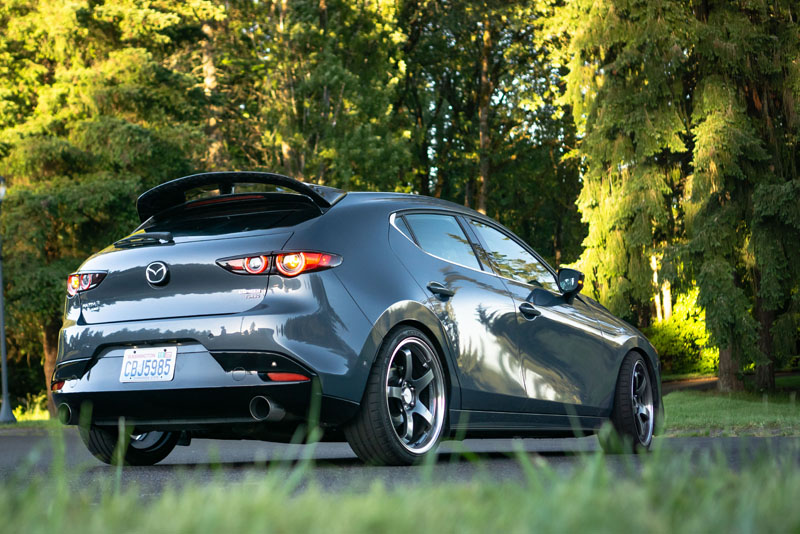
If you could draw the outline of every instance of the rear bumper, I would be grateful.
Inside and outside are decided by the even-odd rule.
[[[125,348],[108,348],[99,357],[65,362],[57,366],[53,380],[65,380],[63,388],[54,394],[54,400],[67,424],[78,424],[85,421],[100,425],[116,425],[121,416],[130,424],[140,427],[187,429],[236,424],[258,425],[260,431],[269,435],[269,427],[274,426],[276,431],[308,421],[309,413],[318,413],[322,426],[337,426],[351,418],[357,409],[357,403],[320,393],[318,375],[282,354],[263,352],[237,352],[211,353],[199,344],[179,344],[174,377],[170,382],[122,383],[119,379]],[[299,373],[309,377],[308,381],[276,382],[269,379],[267,371]]]

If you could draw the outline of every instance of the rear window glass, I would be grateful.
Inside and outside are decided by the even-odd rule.
[[[298,209],[284,210],[249,211],[242,213],[229,213],[200,216],[174,217],[163,220],[157,220],[143,228],[147,232],[170,232],[175,237],[190,237],[227,234],[271,229],[276,228],[291,227],[320,215],[319,211]]]
[[[295,191],[269,184],[244,182],[230,184],[222,189],[217,185],[211,184],[187,190],[184,194],[186,203],[198,200],[217,197],[223,195],[257,193],[272,193],[276,192],[281,193],[299,195]]]
[[[430,214],[413,214],[405,216],[407,222],[413,232],[419,246],[428,253],[448,261],[473,268],[480,269],[480,265],[462,229],[454,217],[446,215]]]

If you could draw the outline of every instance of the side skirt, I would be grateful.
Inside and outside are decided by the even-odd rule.
[[[466,410],[450,410],[450,430],[451,436],[499,437],[512,436],[538,437],[571,436],[582,436],[594,434],[608,419],[603,417],[568,415],[539,414],[508,412],[497,412]]]

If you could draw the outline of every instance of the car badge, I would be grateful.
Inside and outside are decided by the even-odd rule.
[[[169,276],[169,269],[165,263],[158,261],[149,264],[146,268],[146,278],[149,283],[153,285],[162,285],[167,283]]]

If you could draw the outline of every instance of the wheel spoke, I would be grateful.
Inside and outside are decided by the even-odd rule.
[[[407,410],[403,413],[405,413],[405,426],[403,438],[409,443],[412,439],[414,432],[413,413]]]
[[[402,400],[402,388],[394,386],[387,386],[387,397]]]
[[[645,377],[640,374],[637,375],[638,379],[637,381],[639,385],[636,389],[636,392],[639,397],[643,396],[646,390],[647,386],[647,381]]]
[[[432,426],[433,418],[432,414],[427,407],[420,402],[417,402],[412,411],[412,413],[415,413],[421,416],[427,423],[428,427]]]
[[[401,414],[392,414],[390,413],[391,420],[394,427],[396,428],[401,426],[404,424],[404,420]]]
[[[413,365],[412,361],[412,354],[410,350],[406,348],[402,350],[404,357],[404,367],[405,374],[404,378],[407,382],[412,380],[412,369]]]
[[[411,381],[418,394],[422,392],[426,388],[430,385],[434,378],[434,373],[430,368],[423,376],[418,379]]]

